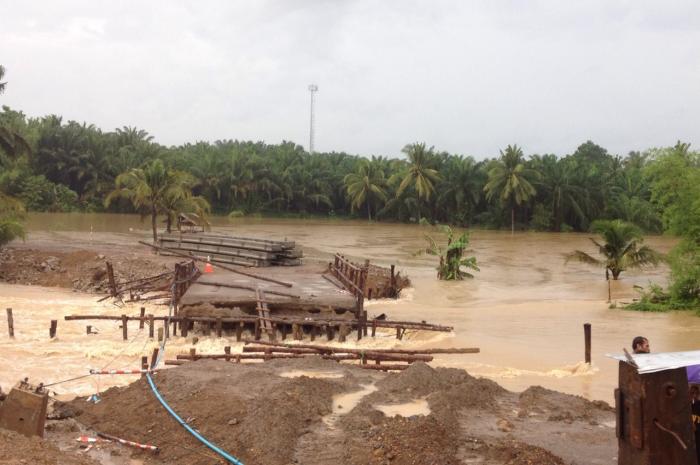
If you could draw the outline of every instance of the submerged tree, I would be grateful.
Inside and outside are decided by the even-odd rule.
[[[484,187],[487,200],[499,199],[505,205],[511,206],[511,232],[514,233],[515,213],[515,208],[525,203],[537,193],[531,181],[539,177],[539,173],[526,167],[522,150],[516,145],[508,145],[505,151],[501,151],[501,157],[493,163],[488,173],[488,181]]]
[[[573,260],[592,265],[604,267],[607,280],[611,274],[613,280],[617,280],[622,272],[628,269],[641,268],[645,266],[655,266],[660,260],[660,255],[649,247],[643,244],[642,232],[636,225],[619,220],[599,220],[592,223],[591,231],[600,234],[603,239],[602,243],[593,238],[589,238],[597,247],[602,259],[596,258],[583,251],[577,250],[566,256],[566,262]]]
[[[105,201],[105,206],[109,206],[111,202],[120,197],[128,199],[139,212],[144,216],[150,215],[154,243],[157,242],[157,214],[165,214],[171,217],[171,208],[175,208],[178,203],[194,207],[191,202],[192,198],[190,176],[184,173],[166,168],[161,159],[156,159],[143,168],[133,169],[119,175],[115,181],[116,189],[109,194]],[[200,207],[204,208],[206,201],[202,199]]]
[[[465,232],[455,239],[453,230],[448,226],[441,226],[440,228],[447,236],[447,245],[445,249],[438,245],[436,241],[433,237],[426,235],[425,237],[429,244],[427,248],[423,252],[432,255],[438,256],[440,260],[438,268],[438,279],[445,280],[462,280],[464,277],[473,278],[472,274],[461,270],[461,266],[470,270],[479,271],[475,257],[465,257],[464,254],[468,252],[467,248],[469,245],[469,234]]]

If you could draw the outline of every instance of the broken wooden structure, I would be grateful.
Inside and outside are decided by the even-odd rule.
[[[161,255],[178,255],[172,252],[185,253],[194,257],[214,262],[254,267],[261,267],[277,265],[286,266],[300,265],[303,254],[293,241],[276,241],[245,237],[240,237],[212,234],[163,233],[158,236],[158,244]]]
[[[691,419],[687,372],[685,367],[640,374],[631,357],[629,362],[619,361],[619,388],[615,390],[616,422],[616,433],[618,440],[618,465],[697,465],[696,446]]]
[[[382,320],[374,319],[365,324],[357,320],[345,318],[289,318],[266,316],[263,318],[271,325],[267,337],[274,342],[279,335],[283,341],[290,335],[296,340],[303,340],[304,335],[308,335],[312,341],[319,337],[325,336],[329,341],[335,339],[337,335],[339,341],[343,342],[352,331],[357,331],[359,340],[370,326],[371,336],[375,336],[377,328],[387,328],[396,329],[396,338],[401,339],[407,330],[451,332],[453,327],[420,322]],[[184,338],[193,330],[195,324],[199,325],[205,336],[211,336],[214,330],[217,337],[223,337],[225,331],[235,332],[236,338],[240,342],[244,330],[249,329],[259,341],[262,336],[262,322],[259,315],[241,315],[234,317],[195,317],[182,315],[166,316],[142,315],[138,316],[82,315],[68,315],[63,318],[67,321],[86,320],[108,320],[121,322],[124,340],[128,340],[128,323],[137,320],[142,328],[144,324],[149,324],[149,336],[153,339],[155,332],[155,324],[159,321],[172,323],[172,334],[177,335],[177,327]],[[170,334],[170,327],[164,327],[164,334]]]
[[[386,268],[371,264],[367,259],[363,265],[354,263],[341,254],[336,253],[332,262],[328,266],[328,274],[323,274],[326,279],[338,286],[357,296],[361,295],[363,299],[382,298],[398,298],[401,290],[410,285],[410,281],[395,271],[395,265]]]
[[[109,287],[109,294],[97,301],[99,302],[112,297],[127,302],[161,299],[174,299],[175,306],[192,283],[199,277],[200,273],[193,260],[186,262],[176,263],[174,271],[128,281],[116,282],[112,264],[107,260],[106,265]]]
[[[479,353],[479,348],[430,349],[418,350],[378,349],[358,349],[324,346],[319,345],[289,344],[256,341],[245,339],[246,345],[243,349],[243,353],[232,354],[229,346],[224,347],[224,354],[198,354],[193,347],[188,354],[177,355],[176,360],[166,360],[165,365],[180,365],[188,361],[194,361],[204,359],[214,359],[240,363],[244,360],[260,360],[264,361],[282,358],[286,359],[293,358],[318,357],[339,362],[345,361],[358,362],[354,365],[364,369],[386,371],[398,371],[406,369],[413,363],[418,361],[427,363],[433,360],[433,354],[466,354]]]

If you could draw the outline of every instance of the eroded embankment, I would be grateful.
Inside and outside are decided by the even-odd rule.
[[[331,463],[352,465],[387,464],[410,465],[477,463],[514,465],[579,463],[582,456],[588,464],[615,463],[616,447],[612,411],[607,405],[539,388],[532,388],[521,394],[508,392],[492,381],[474,378],[463,370],[434,368],[416,363],[404,372],[387,374],[371,372],[329,361],[303,359],[243,365],[211,361],[199,361],[161,372],[155,377],[158,387],[174,409],[202,434],[249,465],[287,465],[291,463],[318,465]],[[173,463],[199,465],[215,463],[213,456],[177,424],[156,401],[146,382],[142,380],[127,387],[107,390],[96,406],[78,398],[69,405],[79,413],[76,420],[96,430],[160,446],[162,450],[158,457],[136,451],[137,459],[154,464]],[[386,416],[383,411],[401,411],[405,416]],[[362,390],[355,398],[342,396]]]

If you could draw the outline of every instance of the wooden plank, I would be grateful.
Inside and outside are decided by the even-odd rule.
[[[173,241],[166,239],[160,239],[159,244],[164,247],[183,250],[199,251],[208,254],[217,254],[234,256],[253,259],[270,260],[277,258],[277,254],[273,252],[260,251],[237,247],[224,245],[215,245]]]
[[[264,252],[280,252],[284,250],[284,246],[277,244],[268,244],[255,241],[243,240],[223,237],[219,238],[200,236],[182,236],[182,237],[162,235],[158,239],[163,241],[183,243],[233,247]]]

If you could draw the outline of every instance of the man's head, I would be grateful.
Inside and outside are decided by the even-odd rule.
[[[633,339],[632,346],[633,352],[636,354],[643,354],[650,353],[650,348],[648,339],[642,336],[638,336]]]

